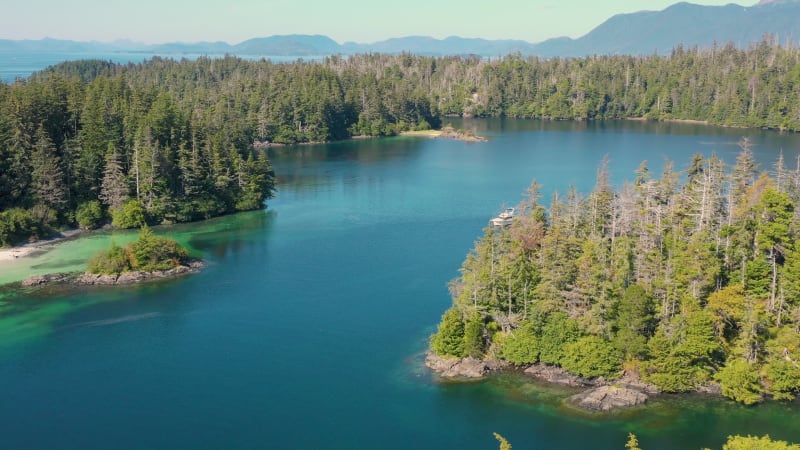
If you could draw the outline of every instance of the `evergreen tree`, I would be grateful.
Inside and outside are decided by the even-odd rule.
[[[54,214],[60,213],[65,209],[68,202],[68,194],[63,169],[61,165],[61,160],[51,140],[41,126],[36,135],[36,142],[32,160],[32,179],[36,203]],[[46,223],[57,220],[55,216],[51,217],[48,216],[50,220],[45,220]]]
[[[114,146],[111,143],[106,154],[100,193],[99,198],[105,204],[112,210],[120,209],[129,197],[129,188],[127,179],[123,171],[123,167],[119,160],[119,156]]]
[[[459,357],[463,357],[465,353],[465,334],[463,318],[460,311],[455,308],[450,308],[445,312],[443,316],[437,332],[431,336],[431,347],[435,353],[441,356]]]

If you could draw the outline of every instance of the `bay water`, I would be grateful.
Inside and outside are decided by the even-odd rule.
[[[759,434],[800,443],[800,404],[770,402],[750,409],[722,399],[667,395],[641,408],[603,415],[576,412],[563,404],[571,390],[538,384],[517,374],[503,374],[473,383],[441,382],[421,365],[427,340],[450,301],[447,286],[488,220],[505,206],[514,206],[534,177],[541,184],[545,203],[554,190],[564,193],[573,185],[585,194],[592,189],[598,164],[607,153],[614,183],[618,188],[644,159],[657,177],[668,158],[683,170],[694,153],[715,154],[732,165],[739,150],[738,139],[748,135],[762,168],[768,171],[780,152],[792,163],[800,150],[800,135],[666,123],[612,122],[551,122],[501,119],[452,121],[491,139],[486,144],[402,137],[272,149],[270,155],[278,180],[278,193],[266,209],[193,224],[154,228],[157,233],[175,237],[209,265],[197,275],[128,287],[0,291],[0,431],[4,448],[342,448],[414,449],[419,448],[497,448],[492,432],[503,434],[516,448],[623,449],[629,431],[637,434],[643,449],[719,448],[729,434]],[[98,232],[61,243],[41,255],[0,263],[0,282],[19,280],[27,274],[82,269],[84,259],[113,240],[119,244],[136,237],[133,232]]]

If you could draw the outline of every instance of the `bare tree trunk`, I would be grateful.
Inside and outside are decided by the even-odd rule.
[[[511,281],[512,277],[511,274],[511,270],[508,271],[507,285],[508,307],[508,312],[509,316],[511,315],[512,311],[512,296]]]
[[[524,312],[523,319],[527,319],[527,294],[529,286],[529,280],[526,280],[525,285],[523,292],[523,298]]]
[[[776,295],[777,279],[777,267],[775,251],[773,246],[770,250],[770,258],[772,265],[772,275],[770,297],[769,308],[768,308],[770,312],[774,312]]]
[[[134,146],[134,161],[135,175],[136,193],[136,197],[138,201],[140,198],[140,184],[139,161],[139,151],[138,146]]]

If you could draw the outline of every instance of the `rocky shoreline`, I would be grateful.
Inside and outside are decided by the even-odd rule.
[[[26,287],[62,285],[83,286],[91,285],[96,286],[129,285],[154,280],[170,278],[198,272],[206,266],[202,260],[193,260],[186,264],[168,270],[147,272],[143,271],[129,271],[118,274],[93,274],[88,272],[82,273],[58,273],[42,275],[32,275],[21,282],[21,286]]]
[[[439,376],[448,379],[475,380],[484,378],[492,372],[510,370],[521,370],[526,375],[548,383],[586,389],[566,399],[568,405],[591,412],[607,412],[619,409],[643,405],[653,396],[662,393],[656,386],[643,382],[629,373],[616,380],[606,380],[602,378],[587,379],[572,374],[561,368],[544,364],[533,364],[523,368],[514,366],[506,361],[491,359],[484,360],[470,357],[461,359],[455,358],[443,358],[428,350],[425,360],[425,365]],[[713,384],[697,389],[698,393],[721,395],[718,385]]]
[[[449,139],[453,139],[466,142],[485,142],[489,140],[482,136],[477,135],[469,131],[465,131],[460,129],[457,130],[451,127],[443,127],[440,134],[437,138]]]
[[[403,136],[409,136],[422,137],[434,139],[449,139],[467,142],[485,142],[489,140],[486,138],[475,134],[471,131],[467,130],[456,129],[450,126],[446,126],[439,130],[408,131],[400,133]]]

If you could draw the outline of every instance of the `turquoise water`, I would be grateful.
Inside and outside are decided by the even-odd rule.
[[[614,183],[628,179],[643,158],[657,174],[667,156],[683,169],[694,152],[714,152],[733,163],[743,131],[673,124],[609,123],[547,123],[532,121],[499,120],[458,122],[492,138],[487,144],[402,137],[280,149],[271,154],[279,183],[279,194],[266,210],[156,231],[178,237],[209,262],[209,267],[198,275],[134,287],[0,293],[0,428],[6,448],[497,448],[491,432],[503,433],[516,448],[623,449],[628,431],[636,432],[644,449],[720,447],[728,434],[760,434],[800,442],[799,405],[772,403],[749,409],[723,401],[670,396],[641,409],[601,416],[574,412],[561,403],[570,391],[539,386],[510,373],[477,383],[439,383],[420,364],[427,337],[450,302],[446,286],[487,220],[503,206],[516,204],[533,177],[538,179],[546,196],[555,189],[565,193],[571,183],[584,191],[591,189],[598,162],[609,153]],[[771,165],[780,150],[792,161],[800,147],[800,136],[748,130],[758,159]],[[109,235],[66,243],[48,254],[75,255]],[[47,254],[32,259],[55,269],[80,265],[65,257],[46,262]]]

